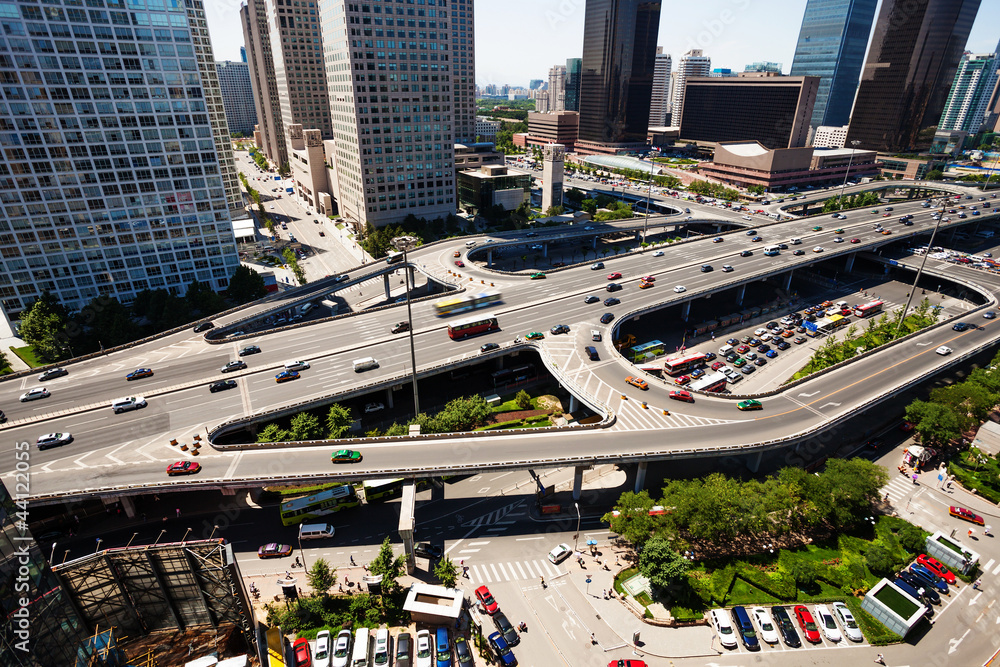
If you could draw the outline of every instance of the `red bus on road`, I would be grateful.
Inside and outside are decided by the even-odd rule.
[[[884,304],[884,302],[880,300],[874,301],[856,307],[854,311],[854,315],[859,318],[863,318],[880,313]]]
[[[675,376],[684,374],[694,369],[707,361],[707,355],[703,353],[696,353],[675,359],[669,359],[664,362],[664,371],[671,376]]]
[[[449,337],[455,340],[460,340],[472,336],[480,334],[499,330],[498,320],[495,315],[484,314],[459,321],[449,324],[447,329]]]

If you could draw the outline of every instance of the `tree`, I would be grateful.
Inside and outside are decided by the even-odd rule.
[[[526,391],[522,389],[517,393],[515,397],[515,401],[518,406],[521,410],[527,410],[531,408],[531,397]]]
[[[308,583],[315,592],[322,595],[326,595],[332,587],[337,582],[336,569],[331,567],[324,558],[318,558],[310,568],[306,575]]]
[[[829,460],[820,479],[822,483],[818,488],[819,493],[808,499],[820,507],[826,506],[826,517],[834,526],[845,527],[854,525],[863,520],[866,514],[880,497],[880,489],[888,483],[889,479],[886,470],[866,459],[856,458],[847,460],[834,458]]]
[[[876,574],[887,575],[895,569],[895,559],[890,551],[880,544],[876,543],[868,548],[864,553],[865,561],[871,571]]]
[[[583,210],[589,214],[593,215],[596,213],[598,206],[596,200],[591,198],[581,200],[580,206]]]
[[[330,406],[326,421],[326,425],[329,439],[340,439],[348,430],[353,422],[352,415],[350,409],[336,403]]]
[[[261,443],[274,442],[282,442],[290,440],[289,434],[277,424],[272,422],[268,424],[258,432],[257,442]]]
[[[815,563],[811,560],[801,557],[794,557],[790,556],[779,561],[782,569],[795,580],[797,586],[801,587],[814,585],[817,573],[817,568]]]
[[[747,192],[751,194],[761,195],[765,193],[765,189],[763,185],[755,184],[747,187]]]
[[[926,180],[938,181],[943,178],[943,171],[939,169],[934,169],[926,172],[925,177]]]
[[[686,575],[692,564],[684,556],[674,550],[665,538],[655,535],[646,542],[640,555],[639,569],[652,585],[661,590],[669,590],[678,586],[686,581]]]
[[[227,296],[237,305],[241,305],[263,297],[268,294],[263,279],[256,271],[241,264],[233,273],[226,291]]]
[[[437,564],[434,569],[434,574],[440,582],[442,586],[449,588],[454,588],[456,584],[459,575],[457,567],[450,558],[444,557]]]
[[[961,430],[965,431],[976,427],[985,420],[997,402],[997,396],[981,385],[967,381],[953,385],[932,390],[929,396],[931,402],[949,407],[954,414]]]
[[[12,369],[9,360],[4,352],[0,352],[0,373],[5,373]]]
[[[65,341],[66,337],[64,332],[67,322],[67,314],[65,309],[51,293],[45,290],[27,311],[22,314],[19,335],[27,343],[33,346],[35,354],[48,362],[70,357]]]
[[[960,436],[959,422],[953,411],[946,406],[920,400],[916,400],[907,406],[905,412],[906,420],[913,424],[916,432],[920,435],[922,442],[929,444],[943,444]]]
[[[405,559],[404,555],[394,556],[391,543],[390,538],[386,536],[377,555],[369,564],[368,568],[370,573],[383,576],[382,586],[392,591],[398,587],[397,580],[403,573]]]
[[[630,492],[623,493],[614,507],[615,512],[609,512],[602,517],[602,521],[610,525],[611,531],[623,537],[638,547],[642,547],[663,524],[662,520],[658,516],[649,516],[649,511],[655,504],[648,491],[644,490],[638,493]]]
[[[550,217],[557,216],[562,214],[564,210],[562,206],[556,206],[552,205],[545,212],[545,217]]]
[[[290,419],[290,428],[288,432],[288,439],[292,441],[301,441],[316,440],[322,438],[322,432],[318,418],[310,412],[300,412]]]

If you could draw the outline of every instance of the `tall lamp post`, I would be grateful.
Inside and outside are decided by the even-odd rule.
[[[844,194],[846,186],[853,160],[853,155],[856,150],[856,146],[862,143],[858,140],[851,140],[852,152],[850,156],[848,168],[845,174],[842,190],[840,197],[840,206],[839,210],[843,211],[844,203]]]
[[[940,208],[939,215],[927,246],[926,250],[923,255],[922,260],[916,274],[913,285],[909,293],[908,298],[897,324],[896,335],[898,337],[902,324],[909,309],[928,256],[931,254],[931,249],[945,212],[946,199],[943,197],[939,200]]]
[[[411,364],[411,373],[415,416],[420,414],[417,374],[415,358],[414,331],[410,295],[410,268],[408,262],[407,253],[418,245],[419,239],[412,236],[400,236],[392,239],[391,243],[397,251],[403,252],[403,267],[405,276],[407,317],[409,324],[409,341]]]
[[[647,192],[647,197],[642,241],[642,245],[640,245],[640,252],[644,251],[647,235],[651,195],[654,176],[654,167],[655,163],[651,152],[648,156],[650,160],[650,173],[649,186]]]
[[[574,503],[578,519],[576,531],[574,538],[574,552],[578,551],[578,541],[580,529],[581,520],[581,516],[579,507],[578,503]]]

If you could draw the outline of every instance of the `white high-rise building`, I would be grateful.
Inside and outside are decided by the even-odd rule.
[[[711,59],[703,54],[701,49],[693,49],[682,55],[677,68],[672,77],[671,103],[672,125],[679,125],[682,115],[686,81],[690,77],[706,77],[711,75]]]
[[[566,69],[565,65],[558,65],[550,67],[548,78],[548,111],[561,111],[565,110],[565,91]]]
[[[849,126],[845,125],[843,126],[819,126],[815,131],[811,144],[814,148],[844,148]]]
[[[959,64],[938,125],[939,130],[957,130],[975,134],[983,123],[989,108],[990,97],[997,82],[1000,63],[995,52],[987,54],[964,54]]]
[[[2,200],[0,217],[0,294],[5,313],[16,316],[47,289],[72,311],[103,294],[129,303],[141,290],[163,288],[182,294],[194,279],[217,289],[224,289],[239,263],[231,217],[244,213],[202,0],[162,3],[116,0],[100,2],[51,4],[10,3],[5,21],[5,49],[0,54],[0,76],[12,85],[0,110],[0,120],[8,130],[0,160]]]
[[[657,47],[651,98],[649,119],[648,123],[650,127],[660,127],[666,125],[666,117],[670,110],[670,89],[672,60],[670,55],[663,53],[663,47]]]

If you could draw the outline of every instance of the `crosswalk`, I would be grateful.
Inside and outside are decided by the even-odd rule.
[[[896,505],[902,501],[911,500],[922,494],[924,488],[920,485],[914,485],[910,476],[903,476],[898,474],[891,479],[889,483],[879,490],[883,497],[887,495],[891,504]]]
[[[473,582],[492,583],[511,581],[522,581],[539,580],[543,577],[547,579],[551,579],[563,573],[560,569],[545,560],[522,560],[491,563],[484,563],[469,565],[469,577]]]

